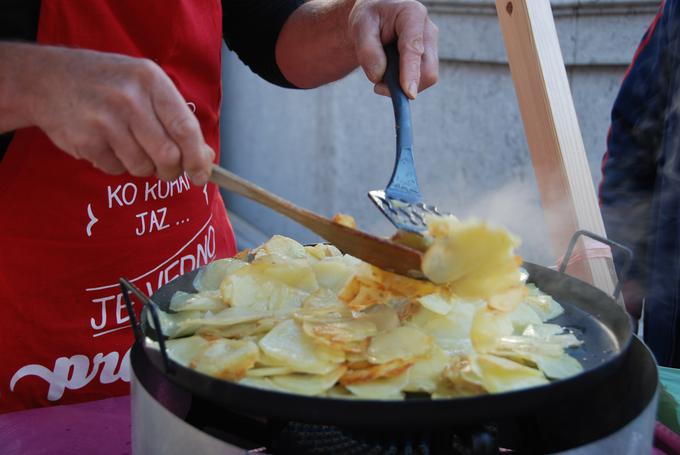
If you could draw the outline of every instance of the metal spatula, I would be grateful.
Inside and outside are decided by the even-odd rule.
[[[417,180],[412,152],[413,148],[413,143],[410,108],[408,99],[400,87],[399,78],[399,57],[396,44],[391,44],[385,47],[387,58],[387,64],[384,80],[389,88],[394,110],[396,135],[396,157],[395,166],[390,180],[386,189],[369,191],[368,196],[378,207],[382,212],[398,229],[417,233],[421,233],[426,230],[425,216],[429,214],[440,214],[436,207],[423,203]]]

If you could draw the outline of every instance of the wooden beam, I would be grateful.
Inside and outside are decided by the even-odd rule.
[[[605,237],[604,225],[601,216],[570,89],[549,0],[496,0],[496,6],[514,84],[551,241],[556,256],[563,254],[571,236],[577,229],[585,229]],[[613,291],[615,280],[613,265],[610,258],[589,258],[583,254],[584,259],[569,268],[569,272],[609,293]]]

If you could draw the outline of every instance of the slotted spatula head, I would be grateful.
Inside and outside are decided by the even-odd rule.
[[[393,224],[397,229],[417,233],[421,233],[427,230],[426,219],[426,215],[442,215],[435,206],[427,205],[422,202],[412,203],[407,203],[399,199],[390,198],[381,190],[373,190],[368,193],[369,197],[381,211]]]

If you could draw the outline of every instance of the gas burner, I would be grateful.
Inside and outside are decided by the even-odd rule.
[[[236,446],[251,450],[247,453],[265,453],[269,455],[470,455],[498,454],[497,439],[497,430],[495,425],[479,425],[473,427],[431,431],[427,430],[405,431],[373,431],[325,425],[296,422],[279,422],[254,417],[215,407],[207,400],[194,396],[184,420],[201,431]]]
[[[478,431],[436,432],[401,432],[397,435],[344,429],[332,426],[307,424],[296,422],[289,422],[281,430],[273,448],[273,453],[282,455],[436,455],[440,454],[453,455],[484,454],[498,454],[493,431],[489,428],[482,428]]]

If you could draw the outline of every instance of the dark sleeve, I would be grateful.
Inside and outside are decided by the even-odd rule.
[[[669,98],[669,69],[667,63],[668,6],[672,1],[662,6],[643,38],[625,77],[612,109],[610,129],[607,140],[607,149],[602,162],[603,176],[599,191],[601,209],[608,237],[633,249],[636,256],[628,278],[636,280],[644,287],[646,280],[646,257],[651,235],[652,203],[656,179],[657,159],[662,141],[665,115]],[[620,271],[622,258],[615,253],[614,259]]]
[[[282,74],[275,60],[275,46],[281,29],[290,14],[302,4],[305,0],[223,0],[223,35],[228,48],[236,52],[241,60],[254,72],[271,83],[288,88],[295,88]]]

